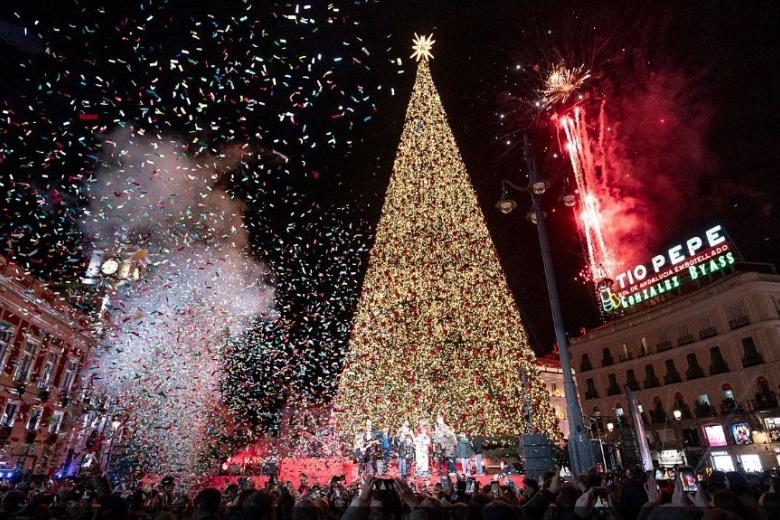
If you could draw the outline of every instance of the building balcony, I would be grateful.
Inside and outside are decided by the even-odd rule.
[[[750,319],[746,316],[741,316],[736,318],[729,320],[729,326],[731,330],[734,330],[746,326],[750,324]]]
[[[607,395],[610,396],[617,395],[621,393],[621,388],[617,385],[611,385],[607,387]]]
[[[611,357],[604,357],[601,362],[601,366],[604,367],[610,366],[614,364],[614,359]]]
[[[692,335],[688,334],[677,338],[677,342],[678,346],[681,346],[689,344],[694,342],[696,340],[695,339]]]
[[[586,390],[585,395],[585,399],[587,400],[596,399],[599,397],[598,392],[594,389],[592,390]]]
[[[713,337],[717,335],[717,329],[713,326],[705,328],[699,331],[699,336],[700,340],[702,340]]]
[[[744,409],[740,403],[733,399],[724,399],[720,406],[720,411],[722,415],[734,414],[739,413],[744,413]]]
[[[640,390],[640,386],[637,380],[635,379],[628,379],[626,383],[626,385],[630,390],[634,391],[638,391]]]
[[[619,361],[622,362],[628,361],[634,358],[633,357],[631,354],[619,354]]]
[[[669,385],[667,384],[679,383],[681,382],[681,378],[678,372],[674,371],[676,372],[671,372],[666,374],[664,377],[664,384]]]
[[[694,407],[694,415],[698,418],[713,417],[717,416],[716,410],[713,406],[708,403],[703,403],[697,401]]]
[[[762,356],[759,352],[755,351],[747,355],[742,358],[742,364],[744,368],[755,366],[763,363],[764,361]]]
[[[776,394],[772,391],[768,391],[770,392],[757,393],[755,398],[752,402],[752,406],[753,410],[757,410],[762,411],[778,408],[779,404]]]
[[[680,411],[681,415],[681,420],[689,420],[693,418],[693,416],[690,408],[684,401],[678,401],[674,403],[675,409]]]
[[[661,352],[669,350],[672,348],[672,344],[671,340],[664,340],[666,341],[659,342],[656,347],[657,348],[657,352]]]
[[[588,362],[587,360],[581,363],[580,368],[580,372],[584,372],[592,370],[592,365],[589,360]]]
[[[653,424],[658,424],[667,422],[667,415],[663,409],[655,409],[650,412],[651,418]]]
[[[697,366],[698,367],[693,367],[689,368],[686,372],[686,379],[691,380],[705,377],[704,376],[704,372],[701,367]]]
[[[660,383],[659,379],[655,376],[651,377],[646,378],[643,384],[644,388],[646,389],[659,387]]]
[[[710,365],[709,369],[710,375],[714,375],[729,372],[728,366],[725,362],[721,362]]]

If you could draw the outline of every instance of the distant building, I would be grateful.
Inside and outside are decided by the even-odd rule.
[[[695,466],[699,463],[721,470],[743,469],[753,471],[780,466],[780,406],[777,399],[780,382],[780,276],[755,272],[731,272],[691,291],[615,320],[571,340],[570,351],[584,414],[590,417],[594,436],[610,439],[619,432],[617,426],[628,422],[629,414],[625,392],[627,388],[635,391],[643,411],[642,415],[653,457],[662,467],[685,463]]]
[[[536,363],[539,376],[549,393],[550,397],[550,403],[554,409],[555,415],[559,421],[559,426],[565,439],[569,437],[569,426],[566,414],[566,402],[564,393],[563,378],[563,373],[561,368],[559,359],[551,355],[541,358],[537,358]]]
[[[67,457],[72,433],[80,424],[82,409],[80,397],[80,375],[96,342],[90,332],[86,317],[52,292],[39,281],[5,258],[0,256],[0,446],[0,477],[6,477],[15,472],[34,474],[51,474],[61,468]]]

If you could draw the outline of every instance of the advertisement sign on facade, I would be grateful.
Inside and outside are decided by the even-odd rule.
[[[735,444],[740,445],[746,445],[753,444],[753,440],[751,435],[750,424],[745,422],[740,422],[738,423],[733,423],[730,427]]]
[[[721,424],[713,425],[705,426],[704,431],[708,446],[715,447],[726,446],[727,442],[724,430]]]
[[[606,313],[630,308],[644,302],[651,302],[660,296],[675,290],[692,281],[708,277],[729,268],[737,262],[736,255],[726,237],[722,226],[718,225],[704,231],[701,235],[694,236],[653,257],[649,262],[637,265],[615,276],[615,280],[603,280],[598,284],[598,288],[602,309]]]

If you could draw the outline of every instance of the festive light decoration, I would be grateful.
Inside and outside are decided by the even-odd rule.
[[[347,358],[333,408],[342,433],[356,430],[368,419],[394,429],[404,421],[433,420],[439,413],[456,429],[484,435],[525,434],[524,398],[531,407],[533,428],[559,441],[560,436],[546,390],[538,379],[534,359],[516,307],[509,290],[441,102],[433,82],[427,60],[422,60],[419,67],[357,311]],[[521,386],[521,372],[526,375],[528,389]]]
[[[410,58],[416,59],[418,63],[420,60],[427,61],[434,58],[431,52],[432,47],[435,42],[436,41],[432,39],[433,33],[426,37],[425,35],[420,36],[415,33],[415,37],[413,40],[413,49],[414,51]]]

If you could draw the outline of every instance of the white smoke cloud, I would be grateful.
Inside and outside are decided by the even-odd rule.
[[[112,316],[115,325],[96,367],[107,390],[115,395],[131,420],[135,446],[143,451],[153,471],[192,473],[207,431],[209,412],[219,404],[218,384],[221,348],[226,338],[244,331],[253,318],[267,314],[274,299],[266,267],[252,257],[243,217],[243,204],[217,185],[222,172],[237,167],[242,156],[235,147],[218,156],[191,158],[185,145],[174,139],[151,139],[123,129],[106,138],[101,165],[88,187],[90,206],[83,226],[100,249],[132,251],[141,248],[148,250],[147,267],[140,280],[121,290],[112,301]]]

